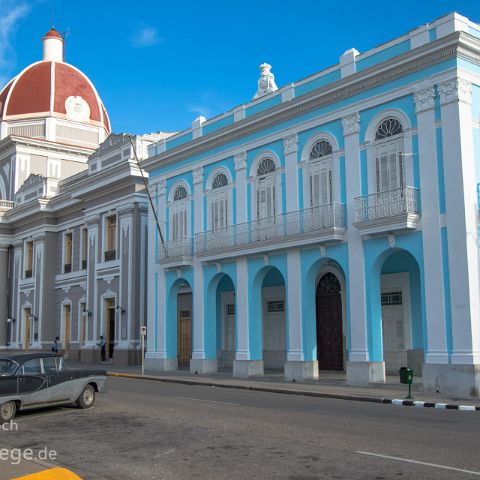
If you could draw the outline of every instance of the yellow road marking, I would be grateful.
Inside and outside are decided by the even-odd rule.
[[[83,480],[79,476],[69,470],[62,468],[57,467],[50,469],[46,470],[33,474],[16,478],[11,480]]]

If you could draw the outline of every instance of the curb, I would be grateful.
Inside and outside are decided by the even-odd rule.
[[[357,401],[372,403],[389,404],[397,406],[409,406],[452,410],[467,411],[480,411],[480,406],[425,402],[421,401],[394,399],[379,397],[340,394],[287,389],[250,385],[230,384],[226,384],[213,381],[204,382],[190,379],[181,379],[175,378],[159,377],[148,375],[141,375],[107,371],[107,376],[125,378],[146,380],[177,384],[206,386],[233,389],[257,391],[271,393],[278,393],[290,395],[300,395],[314,397],[344,400]]]

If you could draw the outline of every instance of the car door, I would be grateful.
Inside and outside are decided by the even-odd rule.
[[[31,406],[45,403],[46,399],[46,395],[47,379],[45,374],[43,373],[41,359],[39,358],[29,360],[22,365],[18,377],[18,392],[22,399],[22,406]]]
[[[61,402],[69,400],[72,395],[72,381],[74,378],[74,372],[73,372],[59,368],[60,363],[59,361],[59,357],[47,357],[42,359],[44,371],[47,377],[47,382],[48,386],[46,394],[46,402]]]

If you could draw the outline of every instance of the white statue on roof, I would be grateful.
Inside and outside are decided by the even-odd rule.
[[[276,86],[273,73],[271,73],[271,65],[266,63],[262,63],[259,68],[261,75],[258,81],[258,89],[256,93],[253,98],[255,99],[259,97],[273,92],[279,89]]]

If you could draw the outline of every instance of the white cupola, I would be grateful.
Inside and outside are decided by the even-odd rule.
[[[52,29],[46,33],[42,40],[43,42],[43,60],[47,61],[64,62],[64,40],[61,34],[56,30],[52,26]]]

